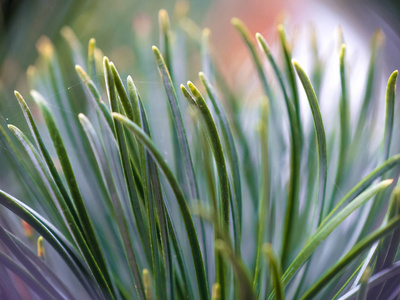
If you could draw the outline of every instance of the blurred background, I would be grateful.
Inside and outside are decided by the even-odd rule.
[[[292,25],[308,23],[314,23],[321,38],[331,39],[333,27],[340,24],[347,34],[355,35],[367,43],[374,30],[378,27],[383,29],[387,37],[384,57],[394,68],[398,67],[399,46],[400,2],[395,0],[376,1],[372,0],[303,0],[297,1],[237,0],[167,1],[147,1],[117,0],[112,2],[88,0],[0,0],[0,79],[3,90],[11,91],[16,86],[24,89],[24,74],[28,66],[34,63],[38,54],[35,46],[39,36],[46,35],[57,45],[60,40],[60,29],[67,24],[74,30],[80,41],[85,42],[92,37],[96,38],[99,46],[107,55],[117,57],[118,52],[123,52],[126,61],[120,67],[128,67],[134,64],[134,54],[131,46],[136,35],[152,34],[151,43],[157,43],[157,13],[159,9],[164,8],[177,20],[187,14],[197,25],[211,28],[216,57],[226,70],[241,63],[242,56],[247,54],[245,47],[229,22],[232,17],[240,17],[252,32],[273,33],[277,23],[286,17]]]

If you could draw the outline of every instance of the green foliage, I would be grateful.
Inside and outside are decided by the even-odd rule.
[[[101,54],[94,39],[89,40],[87,60],[73,31],[64,28],[63,32],[74,62],[87,62],[75,67],[77,84],[75,94],[64,93],[66,71],[49,40],[42,40],[40,64],[30,69],[33,104],[29,106],[20,93],[14,92],[29,128],[29,132],[10,124],[2,124],[0,135],[4,159],[8,158],[15,168],[15,181],[20,190],[18,198],[0,190],[0,298],[17,298],[24,293],[47,299],[283,299],[375,298],[386,299],[395,294],[400,260],[398,252],[400,227],[398,178],[400,173],[400,155],[393,146],[396,118],[395,89],[398,72],[393,72],[387,84],[385,121],[369,117],[379,38],[374,36],[364,99],[359,117],[353,120],[349,96],[352,85],[347,73],[346,46],[341,46],[337,66],[341,76],[328,80],[337,80],[341,87],[334,123],[324,116],[325,101],[318,100],[322,87],[322,63],[316,56],[311,77],[292,59],[293,47],[282,26],[278,26],[280,54],[276,55],[261,34],[256,34],[259,52],[248,29],[238,18],[232,21],[248,48],[257,73],[248,83],[260,79],[260,97],[251,96],[255,114],[247,116],[241,99],[248,90],[232,89],[224,80],[210,51],[209,30],[204,30],[202,36],[187,35],[189,18],[170,23],[167,12],[162,10],[159,15],[161,46],[139,52],[138,70],[158,69],[160,76],[158,82],[151,71],[146,74],[150,87],[128,75],[124,82],[115,64]],[[199,79],[180,86],[192,69],[187,48],[181,45],[190,44],[197,55],[201,52],[203,71],[198,73]],[[255,115],[258,119],[254,129],[246,119]],[[385,128],[371,134],[363,128]],[[271,73],[260,58],[265,58],[272,67]],[[314,36],[313,53],[319,53]],[[178,50],[186,54],[179,59],[175,54]],[[377,133],[382,135],[382,142],[376,143]],[[39,254],[34,253],[38,236]],[[302,113],[302,105],[308,105],[306,113]],[[21,218],[27,229],[22,233]]]

